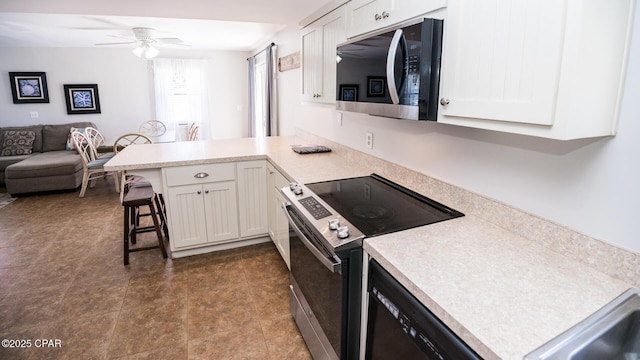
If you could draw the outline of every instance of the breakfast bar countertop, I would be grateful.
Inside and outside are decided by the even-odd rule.
[[[291,146],[305,143],[302,139],[294,136],[285,136],[281,137],[224,139],[211,141],[200,141],[164,143],[128,146],[105,164],[105,170],[109,171],[154,169],[158,168],[200,164],[268,159],[291,180],[295,180],[301,183],[330,180],[348,177],[370,175],[370,169],[359,164],[344,165],[343,157],[333,152],[301,155],[291,151]]]
[[[364,250],[375,259],[415,296],[481,356],[487,359],[519,359],[582,320],[615,298],[631,286],[596,270],[588,265],[564,256],[542,245],[471,214],[464,217],[381,236],[364,239]],[[300,138],[291,136],[260,139],[250,138],[128,146],[105,165],[105,170],[141,170],[209,163],[267,159],[290,180],[306,183],[369,175],[374,171],[366,162],[354,161],[347,150],[341,148],[329,153],[302,155],[292,152],[291,145],[305,143]],[[449,202],[445,204],[460,211],[459,204]]]

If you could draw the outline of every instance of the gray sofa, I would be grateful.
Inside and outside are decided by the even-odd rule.
[[[97,127],[93,122],[76,122],[67,124],[45,125],[34,125],[19,127],[8,127],[0,128],[0,150],[4,150],[3,146],[7,145],[5,133],[9,131],[32,131],[36,134],[33,142],[31,154],[6,155],[4,151],[0,153],[0,183],[4,183],[8,193],[12,195],[58,190],[70,190],[78,188],[82,184],[83,171],[82,160],[76,150],[66,150],[68,137],[71,127],[82,128],[90,126]]]

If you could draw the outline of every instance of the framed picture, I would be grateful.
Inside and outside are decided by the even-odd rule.
[[[82,114],[101,113],[99,99],[98,89],[97,84],[81,84],[79,85],[64,85],[64,90],[68,115],[69,114]]]
[[[9,72],[13,101],[14,104],[29,103],[49,103],[49,100],[45,72]]]
[[[339,89],[340,93],[340,100],[343,101],[357,101],[358,97],[358,85],[356,84],[348,84],[343,85],[340,85]]]
[[[384,97],[385,93],[386,85],[384,77],[372,76],[367,76],[367,97]]]

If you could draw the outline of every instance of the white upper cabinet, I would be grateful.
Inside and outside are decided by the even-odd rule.
[[[522,1],[500,0],[450,0],[446,15],[441,76],[439,122],[564,140],[615,134],[616,121],[624,74],[633,0],[608,1],[604,0],[536,0]]]
[[[347,12],[347,37],[350,38],[375,30],[396,24],[412,18],[447,6],[447,0],[353,0],[346,4]]]
[[[302,91],[303,99],[308,101],[335,104],[336,98],[336,48],[338,44],[346,41],[345,30],[345,10],[343,6],[326,15],[304,28],[301,32],[302,70]]]

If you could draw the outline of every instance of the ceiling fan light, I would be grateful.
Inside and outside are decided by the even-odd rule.
[[[150,59],[155,57],[159,54],[159,50],[152,46],[148,46],[144,55],[146,59]]]
[[[133,54],[140,58],[142,57],[144,50],[145,50],[143,46],[139,46],[133,50]]]

